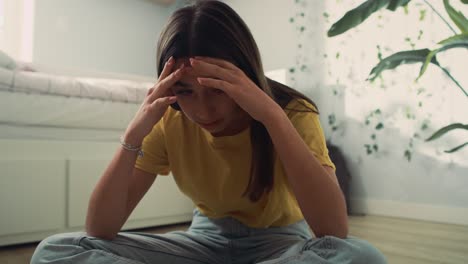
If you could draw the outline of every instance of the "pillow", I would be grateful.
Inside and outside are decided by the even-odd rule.
[[[0,50],[0,68],[4,68],[8,69],[13,70],[16,68],[16,64],[14,60],[5,53],[4,52]]]
[[[14,70],[21,71],[36,72],[38,71],[34,65],[32,63],[20,61],[16,61],[16,69]]]

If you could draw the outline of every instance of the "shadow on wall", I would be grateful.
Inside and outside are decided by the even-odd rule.
[[[316,88],[307,94],[316,102],[319,108],[322,125],[327,139],[340,148],[344,156],[351,175],[350,194],[351,200],[375,200],[392,201],[403,203],[429,205],[454,208],[467,208],[468,200],[468,193],[465,186],[468,186],[468,161],[461,158],[467,156],[468,149],[451,154],[446,154],[439,150],[446,150],[447,141],[414,143],[411,162],[404,155],[404,150],[408,145],[409,137],[398,128],[388,127],[379,131],[378,139],[379,149],[371,154],[367,154],[365,145],[369,143],[371,136],[375,131],[373,127],[366,126],[363,120],[357,120],[346,113],[345,92],[334,97],[332,90],[345,91],[344,87],[328,86],[323,89]],[[329,117],[334,113],[337,129],[333,132]]]

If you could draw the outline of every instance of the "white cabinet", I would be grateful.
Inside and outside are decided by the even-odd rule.
[[[68,196],[69,200],[68,213],[68,219],[67,223],[69,227],[84,227],[89,199],[95,185],[110,161],[110,160],[95,159],[97,160],[70,160],[68,163],[69,178],[68,183]]]
[[[187,198],[181,194],[171,176],[158,176],[155,182],[135,209],[129,218],[128,224],[132,221],[175,216],[192,212],[194,207],[192,202]],[[92,190],[100,177],[111,160],[98,160],[73,160],[69,161],[69,185],[68,183],[69,203],[68,212],[69,218],[68,225],[71,227],[82,227],[84,226],[88,203]],[[125,229],[132,225],[126,224],[123,229]]]
[[[0,236],[31,232],[47,231],[56,229],[64,224],[65,208],[65,165],[62,161],[52,160],[0,160],[0,184],[1,188],[0,195]]]
[[[82,230],[84,226],[89,198],[96,183],[108,165],[115,152],[118,143],[48,141],[40,140],[0,140],[0,175],[0,246],[28,242],[39,241],[52,234]],[[171,176],[158,176],[155,182],[124,225],[123,230],[191,221],[194,204],[180,192]]]

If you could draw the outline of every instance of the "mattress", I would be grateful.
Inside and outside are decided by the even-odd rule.
[[[139,108],[139,104],[107,101],[85,98],[81,98],[47,95],[48,94],[20,93],[16,93],[0,91],[0,124],[29,126],[52,127],[95,129],[108,129],[112,130],[125,129]]]
[[[46,135],[57,138],[73,138],[80,134],[85,138],[91,138],[86,135],[97,135],[101,132],[105,133],[121,133],[128,126],[153,83],[127,80],[77,77],[72,77],[33,72],[12,71],[0,68],[0,137],[28,136],[41,138]]]
[[[147,90],[155,84],[148,82],[141,82],[128,80],[97,78],[75,77],[58,75],[40,72],[16,71],[0,68],[0,90],[12,92],[23,93],[45,94],[59,96],[82,98],[97,99],[104,101],[131,103],[140,103],[145,98]]]

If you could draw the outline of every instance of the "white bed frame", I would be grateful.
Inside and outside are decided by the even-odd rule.
[[[117,126],[124,131],[124,126],[135,113],[129,113],[133,108],[137,109],[139,104],[135,102],[129,104],[125,103],[106,109],[114,115],[98,116],[100,103],[91,104],[88,99],[91,114],[77,119],[86,119],[85,126],[95,127],[95,131],[83,129],[78,131],[82,125],[78,124],[76,129],[65,130],[75,122],[70,118],[72,124],[66,124],[66,117],[57,123],[46,123],[45,131],[35,126],[35,117],[40,121],[49,116],[43,116],[51,113],[53,122],[57,121],[54,111],[48,108],[42,112],[41,105],[36,104],[29,111],[38,111],[29,113],[22,105],[37,103],[40,95],[35,92],[47,92],[45,96],[54,97],[48,94],[52,79],[56,85],[62,84],[65,92],[74,85],[72,77],[100,78],[130,81],[135,81],[135,88],[152,85],[156,81],[152,78],[134,75],[98,72],[94,73],[75,69],[55,68],[35,64],[30,66],[38,71],[38,75],[20,71],[16,73],[4,68],[2,72],[2,97],[17,89],[29,89],[26,96],[22,96],[18,103],[14,103],[15,97],[4,97],[2,102],[11,101],[0,106],[2,115],[0,129],[0,171],[0,246],[39,241],[52,234],[84,230],[84,226],[89,198],[97,181],[101,176],[120,145],[115,135]],[[191,221],[194,207],[193,203],[180,192],[172,177],[159,176],[146,195],[133,212],[121,230],[125,230]],[[78,98],[72,101],[77,95],[70,94],[70,100],[55,100],[50,102],[64,106],[63,101],[81,108],[81,89]],[[113,117],[109,124],[98,125],[94,119],[106,118]],[[80,81],[88,89],[97,86]],[[62,115],[77,113],[70,111]],[[111,135],[102,137],[108,131]],[[13,129],[17,122],[20,126]],[[128,99],[134,100],[128,93]],[[60,113],[64,109],[55,109]],[[21,115],[24,119],[16,120]]]
[[[119,142],[62,141],[44,140],[0,139],[0,206],[0,246],[39,241],[50,235],[58,233],[84,230],[85,216],[90,195],[98,179],[102,174],[119,146]],[[171,176],[158,176],[154,184],[134,211],[124,226],[123,230],[186,222],[191,221],[194,204],[180,192]]]

